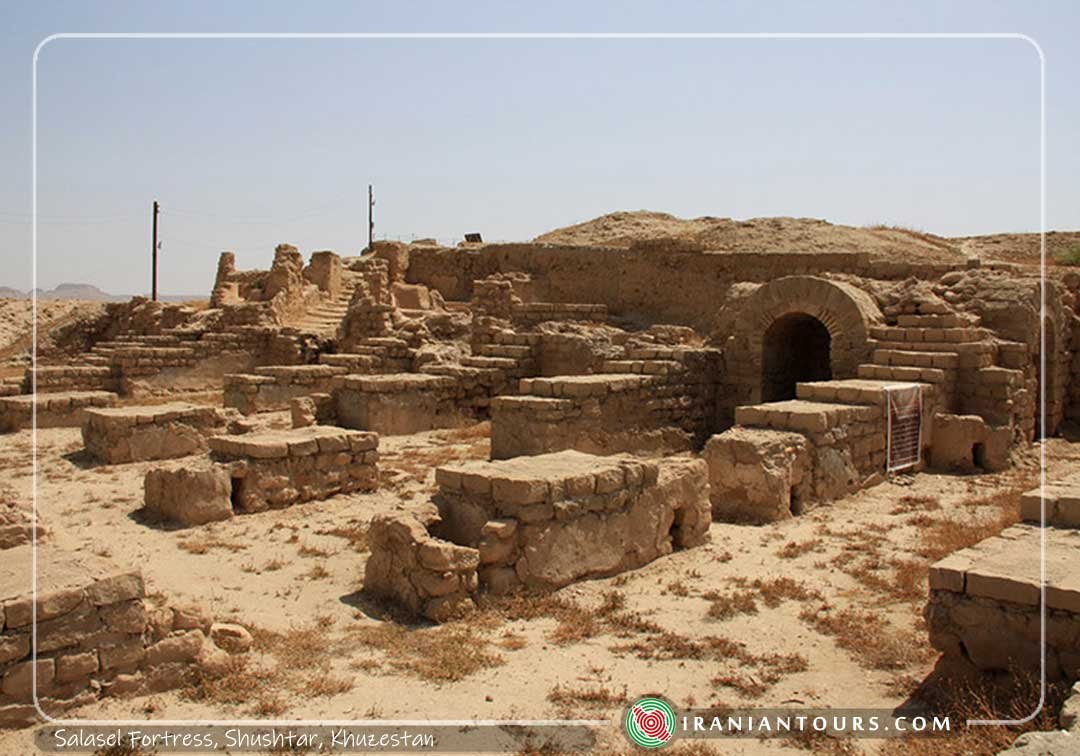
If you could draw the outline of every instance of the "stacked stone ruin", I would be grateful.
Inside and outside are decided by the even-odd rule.
[[[30,426],[36,393],[37,426],[82,426],[88,455],[107,465],[159,459],[144,475],[145,520],[186,527],[324,499],[342,507],[379,487],[379,438],[491,422],[491,459],[438,467],[427,515],[382,511],[370,524],[363,590],[438,623],[463,615],[489,594],[556,590],[575,581],[618,574],[703,542],[711,520],[760,523],[789,518],[888,478],[891,394],[900,389],[921,396],[916,462],[898,469],[973,472],[1007,469],[1015,455],[1068,419],[1080,420],[1080,275],[1058,275],[1045,283],[1018,267],[970,262],[909,264],[857,252],[719,253],[659,241],[623,249],[540,244],[439,245],[380,242],[359,258],[318,251],[306,265],[295,247],[279,245],[270,270],[237,271],[233,254],[222,254],[208,310],[136,301],[110,307],[93,348],[76,363],[43,360],[0,405],[0,430],[11,433]],[[995,639],[1006,638],[1010,657],[1030,662],[1035,596],[1028,551],[1039,531],[1030,522],[941,562],[931,571],[930,636],[937,648],[990,667]],[[91,686],[156,685],[149,648],[197,629],[175,615],[171,625],[130,624],[130,659],[99,648],[56,646],[48,683],[59,698],[74,694],[69,682]],[[1048,593],[1052,669],[1064,677],[1078,676],[1076,587],[1064,563],[1075,556],[1073,494],[1054,494],[1048,533],[1056,554]],[[211,391],[222,397],[222,409],[139,403],[159,393]],[[77,605],[99,624],[120,613],[81,588]],[[5,662],[4,692],[25,690],[24,653]],[[286,412],[293,428],[265,430],[267,413]],[[19,649],[23,624],[4,625],[5,642]],[[74,668],[65,657],[86,653],[89,657]],[[26,526],[11,522],[12,539]]]

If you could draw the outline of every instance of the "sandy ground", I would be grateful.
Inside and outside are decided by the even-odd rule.
[[[189,690],[126,700],[104,700],[76,712],[85,718],[226,718],[260,716],[287,718],[503,718],[592,717],[612,720],[601,734],[601,753],[626,748],[615,722],[624,703],[645,692],[661,692],[680,705],[769,705],[891,707],[901,704],[933,670],[936,656],[927,645],[920,613],[926,598],[925,567],[949,538],[1000,516],[995,492],[1033,487],[1038,473],[1031,464],[1006,474],[971,477],[924,474],[900,477],[792,520],[765,527],[713,523],[708,545],[671,555],[626,575],[574,584],[548,599],[492,608],[466,621],[432,628],[400,625],[358,593],[364,571],[366,522],[377,512],[423,507],[434,488],[433,468],[450,460],[487,457],[486,424],[474,428],[381,439],[382,489],[374,494],[346,496],[184,530],[155,528],[140,520],[143,474],[153,463],[100,466],[85,457],[78,429],[39,430],[38,511],[55,544],[108,557],[120,565],[142,568],[150,592],[200,604],[220,620],[239,622],[255,631],[257,651],[236,682],[241,694],[218,690],[206,700]],[[26,502],[31,498],[31,433],[0,436],[0,486]],[[1055,439],[1047,442],[1050,478],[1076,468],[1080,447]],[[788,753],[797,745],[738,740],[715,753]],[[0,753],[30,753],[30,730],[0,733]],[[877,752],[879,741],[814,745],[829,752]],[[285,424],[284,413],[261,417],[268,424]]]

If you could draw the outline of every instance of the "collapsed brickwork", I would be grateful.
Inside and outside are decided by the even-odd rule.
[[[29,544],[5,550],[0,580],[0,727],[23,726],[37,721],[34,697],[44,713],[54,717],[103,696],[157,692],[183,686],[197,665],[212,661],[214,653],[224,653],[211,642],[214,627],[208,615],[197,607],[173,606],[150,600],[140,572],[119,570],[104,559],[83,554],[75,555],[39,544],[36,593],[32,593],[24,573],[31,557]]]

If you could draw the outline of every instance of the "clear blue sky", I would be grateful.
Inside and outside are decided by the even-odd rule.
[[[39,286],[85,281],[117,294],[146,292],[149,280],[149,207],[155,197],[162,203],[161,289],[167,293],[207,293],[220,250],[235,250],[241,267],[266,267],[278,242],[354,255],[366,242],[366,185],[376,186],[377,236],[455,239],[472,230],[492,239],[520,239],[617,209],[655,209],[686,216],[804,216],[851,224],[898,223],[948,235],[1038,230],[1038,54],[1020,40],[60,40],[49,43],[39,57]],[[753,2],[595,2],[57,3],[8,2],[1,6],[0,122],[0,241],[6,254],[0,285],[30,288],[30,78],[33,49],[49,33],[83,31],[308,31],[614,31],[1021,32],[1036,38],[1046,52],[1048,79],[1048,227],[1079,229],[1080,49],[1075,45],[1080,6],[1072,2]]]

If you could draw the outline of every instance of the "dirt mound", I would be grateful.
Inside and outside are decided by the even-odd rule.
[[[832,224],[818,219],[781,217],[752,219],[741,221],[707,216],[693,219],[683,219],[669,214],[649,211],[614,212],[586,222],[551,231],[536,237],[535,241],[545,243],[629,248],[635,245],[663,239],[675,239],[691,243],[708,252],[867,252],[882,256],[908,256],[921,260],[958,260],[961,256],[957,245],[951,240],[914,230],[890,226],[856,227]]]
[[[1040,235],[1036,233],[1011,233],[951,238],[967,256],[972,256],[987,260],[993,260],[1028,265],[1040,265]],[[1080,265],[1080,232],[1058,231],[1050,231],[1046,233],[1047,266]]]
[[[32,320],[33,304],[31,299],[0,299],[0,360],[19,355],[30,349],[32,345]],[[39,300],[37,307],[37,318],[39,346],[47,339],[49,334],[61,327],[81,319],[96,319],[103,314],[105,307],[104,302],[92,301],[58,300]]]

